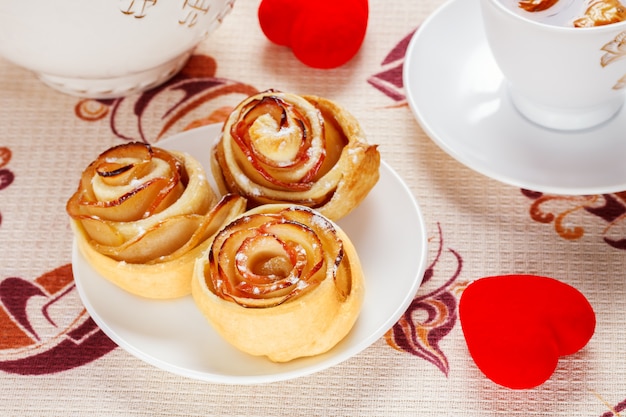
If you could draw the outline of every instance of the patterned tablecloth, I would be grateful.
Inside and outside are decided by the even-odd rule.
[[[316,416],[528,416],[535,415],[600,417],[626,415],[626,193],[580,196],[551,195],[506,185],[470,170],[440,149],[420,128],[407,104],[402,78],[402,65],[408,42],[425,18],[441,5],[441,0],[370,2],[370,19],[366,39],[358,55],[346,65],[332,70],[314,70],[297,61],[289,49],[270,44],[259,29],[257,17],[258,0],[238,0],[223,25],[198,48],[182,73],[159,89],[114,100],[80,99],[51,90],[26,70],[0,59],[0,416]],[[75,288],[71,269],[72,236],[64,206],[85,166],[107,147],[133,140],[152,143],[198,125],[223,121],[228,111],[249,94],[269,88],[323,96],[341,103],[359,119],[371,142],[378,144],[383,158],[404,179],[423,211],[429,245],[425,279],[408,311],[388,333],[356,356],[321,372],[285,381],[254,385],[215,384],[179,376],[149,365],[113,343],[88,315]],[[547,275],[569,283],[585,294],[597,314],[596,334],[582,351],[562,359],[550,380],[531,390],[511,390],[493,383],[480,372],[469,355],[458,317],[458,302],[465,286],[479,277],[512,273]]]

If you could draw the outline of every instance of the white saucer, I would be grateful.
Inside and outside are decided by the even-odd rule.
[[[532,123],[518,113],[509,98],[503,78],[492,57],[482,29],[482,19],[478,0],[450,0],[436,11],[418,28],[409,45],[405,59],[403,76],[408,102],[422,128],[442,149],[463,164],[480,173],[505,183],[530,190],[548,193],[579,195],[608,193],[626,190],[626,107],[622,109],[613,119],[595,129],[573,132],[563,132],[546,129]]]
[[[383,161],[380,180],[360,206],[338,223],[350,237],[356,248],[364,270],[366,293],[361,313],[353,329],[346,338],[326,354],[282,364],[273,363],[264,358],[250,356],[235,349],[217,334],[197,309],[191,296],[171,301],[154,301],[131,295],[106,280],[93,270],[74,245],[72,262],[74,277],[79,294],[88,312],[101,329],[122,348],[146,362],[175,374],[210,382],[239,384],[262,383],[289,379],[313,373],[337,364],[355,355],[379,339],[403,314],[413,299],[421,283],[426,266],[427,246],[426,233],[421,212],[410,190],[396,173]],[[156,146],[188,152],[197,158],[209,173],[209,150],[220,131],[220,125],[211,125],[186,132],[159,142]]]

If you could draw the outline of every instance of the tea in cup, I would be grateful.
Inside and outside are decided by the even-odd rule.
[[[561,130],[576,130],[594,127],[612,118],[622,108],[626,95],[626,9],[616,0],[480,0],[486,37],[494,58],[506,80],[511,98],[518,111],[528,119],[544,127]]]
[[[621,4],[620,0],[500,0],[504,5],[520,15],[532,20],[551,25],[566,27],[579,27],[577,28],[600,26],[620,22],[626,19],[626,8]]]

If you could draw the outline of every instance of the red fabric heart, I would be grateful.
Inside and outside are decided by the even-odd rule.
[[[277,44],[290,47],[298,60],[312,68],[327,69],[338,67],[346,63],[356,55],[362,45],[367,27],[369,11],[368,0],[318,0],[314,1],[306,0],[261,0],[258,11],[258,18],[262,31],[269,40]]]
[[[575,353],[585,346],[594,333],[596,321],[592,307],[583,294],[573,287],[552,278],[529,275],[507,275],[477,279],[464,290],[459,303],[459,316],[463,333],[470,353],[478,368],[495,383],[512,389],[528,389],[540,385],[550,378],[557,366],[559,357]]]

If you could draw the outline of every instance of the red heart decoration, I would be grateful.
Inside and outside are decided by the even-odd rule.
[[[314,1],[306,0],[261,0],[258,11],[258,18],[262,31],[269,40],[277,44],[290,47],[297,59],[306,65],[314,68],[325,69],[335,68],[344,64],[354,57],[359,50],[363,42],[367,28],[369,9],[368,0],[318,0]]]
[[[592,306],[581,292],[569,285],[552,278],[530,275],[506,275],[477,279],[464,290],[459,303],[459,316],[463,333],[471,356],[479,369],[495,383],[513,389],[528,389],[540,385],[550,378],[557,366],[559,357],[575,353],[585,346],[594,333],[596,321]]]

